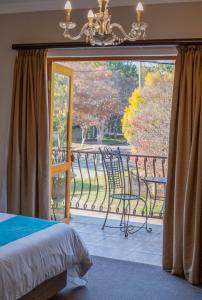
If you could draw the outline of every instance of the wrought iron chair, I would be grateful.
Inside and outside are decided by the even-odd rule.
[[[148,219],[147,204],[144,198],[139,195],[132,194],[131,183],[131,176],[128,163],[124,167],[124,162],[119,147],[116,151],[108,147],[103,149],[99,148],[101,155],[105,173],[107,178],[108,184],[109,195],[107,213],[102,227],[103,231],[105,227],[115,228],[119,228],[125,235],[125,237],[138,231],[144,227],[148,232],[152,232],[152,228],[149,228],[147,223]],[[141,201],[143,202],[145,222],[140,225],[135,225],[129,224],[129,220],[131,207],[131,201]],[[112,204],[114,200],[122,201],[123,207],[121,221],[119,226],[112,226],[106,225],[108,217]]]

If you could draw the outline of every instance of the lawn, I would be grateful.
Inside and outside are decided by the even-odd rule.
[[[108,204],[108,191],[106,194],[106,186],[104,176],[103,174],[99,174],[97,179],[91,179],[91,184],[88,179],[84,179],[83,182],[80,178],[76,178],[71,184],[71,208],[77,208],[89,210],[106,211]],[[131,214],[142,215],[143,211],[145,213],[144,203],[141,201],[131,201]],[[163,202],[161,200],[157,200],[155,203],[153,199],[152,201],[148,201],[148,209],[151,207],[154,214],[157,216],[160,214]],[[111,206],[111,212],[117,213],[122,211],[122,203],[119,202],[119,200],[114,200]],[[142,195],[145,199],[146,192],[143,183],[142,190]],[[138,194],[137,189],[132,193]]]
[[[111,137],[104,137],[103,141],[102,143],[106,145],[120,145],[127,144],[127,141],[123,138],[125,137],[115,137],[117,138],[113,137],[115,138]]]

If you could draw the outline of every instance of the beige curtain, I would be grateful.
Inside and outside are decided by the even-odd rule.
[[[20,51],[16,59],[14,73],[13,100],[11,116],[10,139],[8,159],[8,212],[12,213],[44,218],[48,218],[49,212],[49,134],[48,121],[49,117],[48,110],[48,104],[46,88],[46,61],[47,51],[41,50],[33,50],[29,51]]]
[[[165,210],[164,227],[163,260],[163,268],[171,272],[176,275],[184,277],[193,284],[200,284],[202,281],[202,47],[179,47],[176,66],[171,120],[170,140],[168,168],[168,181]]]

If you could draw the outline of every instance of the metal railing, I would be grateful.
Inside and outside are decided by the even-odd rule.
[[[90,152],[80,151],[78,152],[74,152],[75,161],[72,165],[72,170],[71,199],[71,208],[100,212],[106,212],[108,203],[108,188],[106,174],[103,165],[100,153],[98,152]],[[149,190],[142,180],[145,177],[165,177],[167,172],[167,157],[148,156],[140,155],[121,154],[125,165],[129,168],[131,174],[132,188],[132,193],[143,196],[147,200],[149,211],[149,217],[163,218],[164,197],[165,193],[165,184],[150,183]],[[134,201],[134,202],[131,206],[130,214],[142,216],[144,213],[140,203]],[[118,214],[122,212],[121,202],[114,200],[110,208],[111,213],[115,213]]]
[[[71,195],[71,208],[73,209],[84,210],[94,212],[106,212],[108,204],[108,188],[107,179],[100,153],[97,151],[73,151],[74,159],[72,166]],[[122,158],[125,166],[130,169],[132,193],[143,196],[147,201],[149,213],[149,217],[154,218],[163,218],[165,191],[165,184],[153,183],[146,185],[142,179],[145,177],[166,177],[167,171],[167,157],[140,155],[134,155],[123,153]],[[130,215],[137,216],[142,216],[145,214],[145,210],[142,206],[141,202],[137,201],[132,201],[131,206]],[[122,214],[122,205],[121,201],[114,200],[111,204],[110,208],[110,212],[116,214]],[[64,158],[64,150],[55,150],[53,154],[53,160],[59,164]]]

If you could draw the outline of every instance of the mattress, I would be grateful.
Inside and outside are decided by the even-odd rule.
[[[67,276],[68,280],[76,284],[85,284],[86,280],[86,275],[92,264],[91,258],[84,243],[76,231],[69,225],[62,223],[56,223],[51,226],[12,241],[0,247],[0,300],[15,300],[20,298],[28,293],[43,282],[67,270]],[[4,222],[9,219],[16,217],[13,215],[0,213],[0,222]],[[4,232],[0,232],[1,236],[5,234]]]

